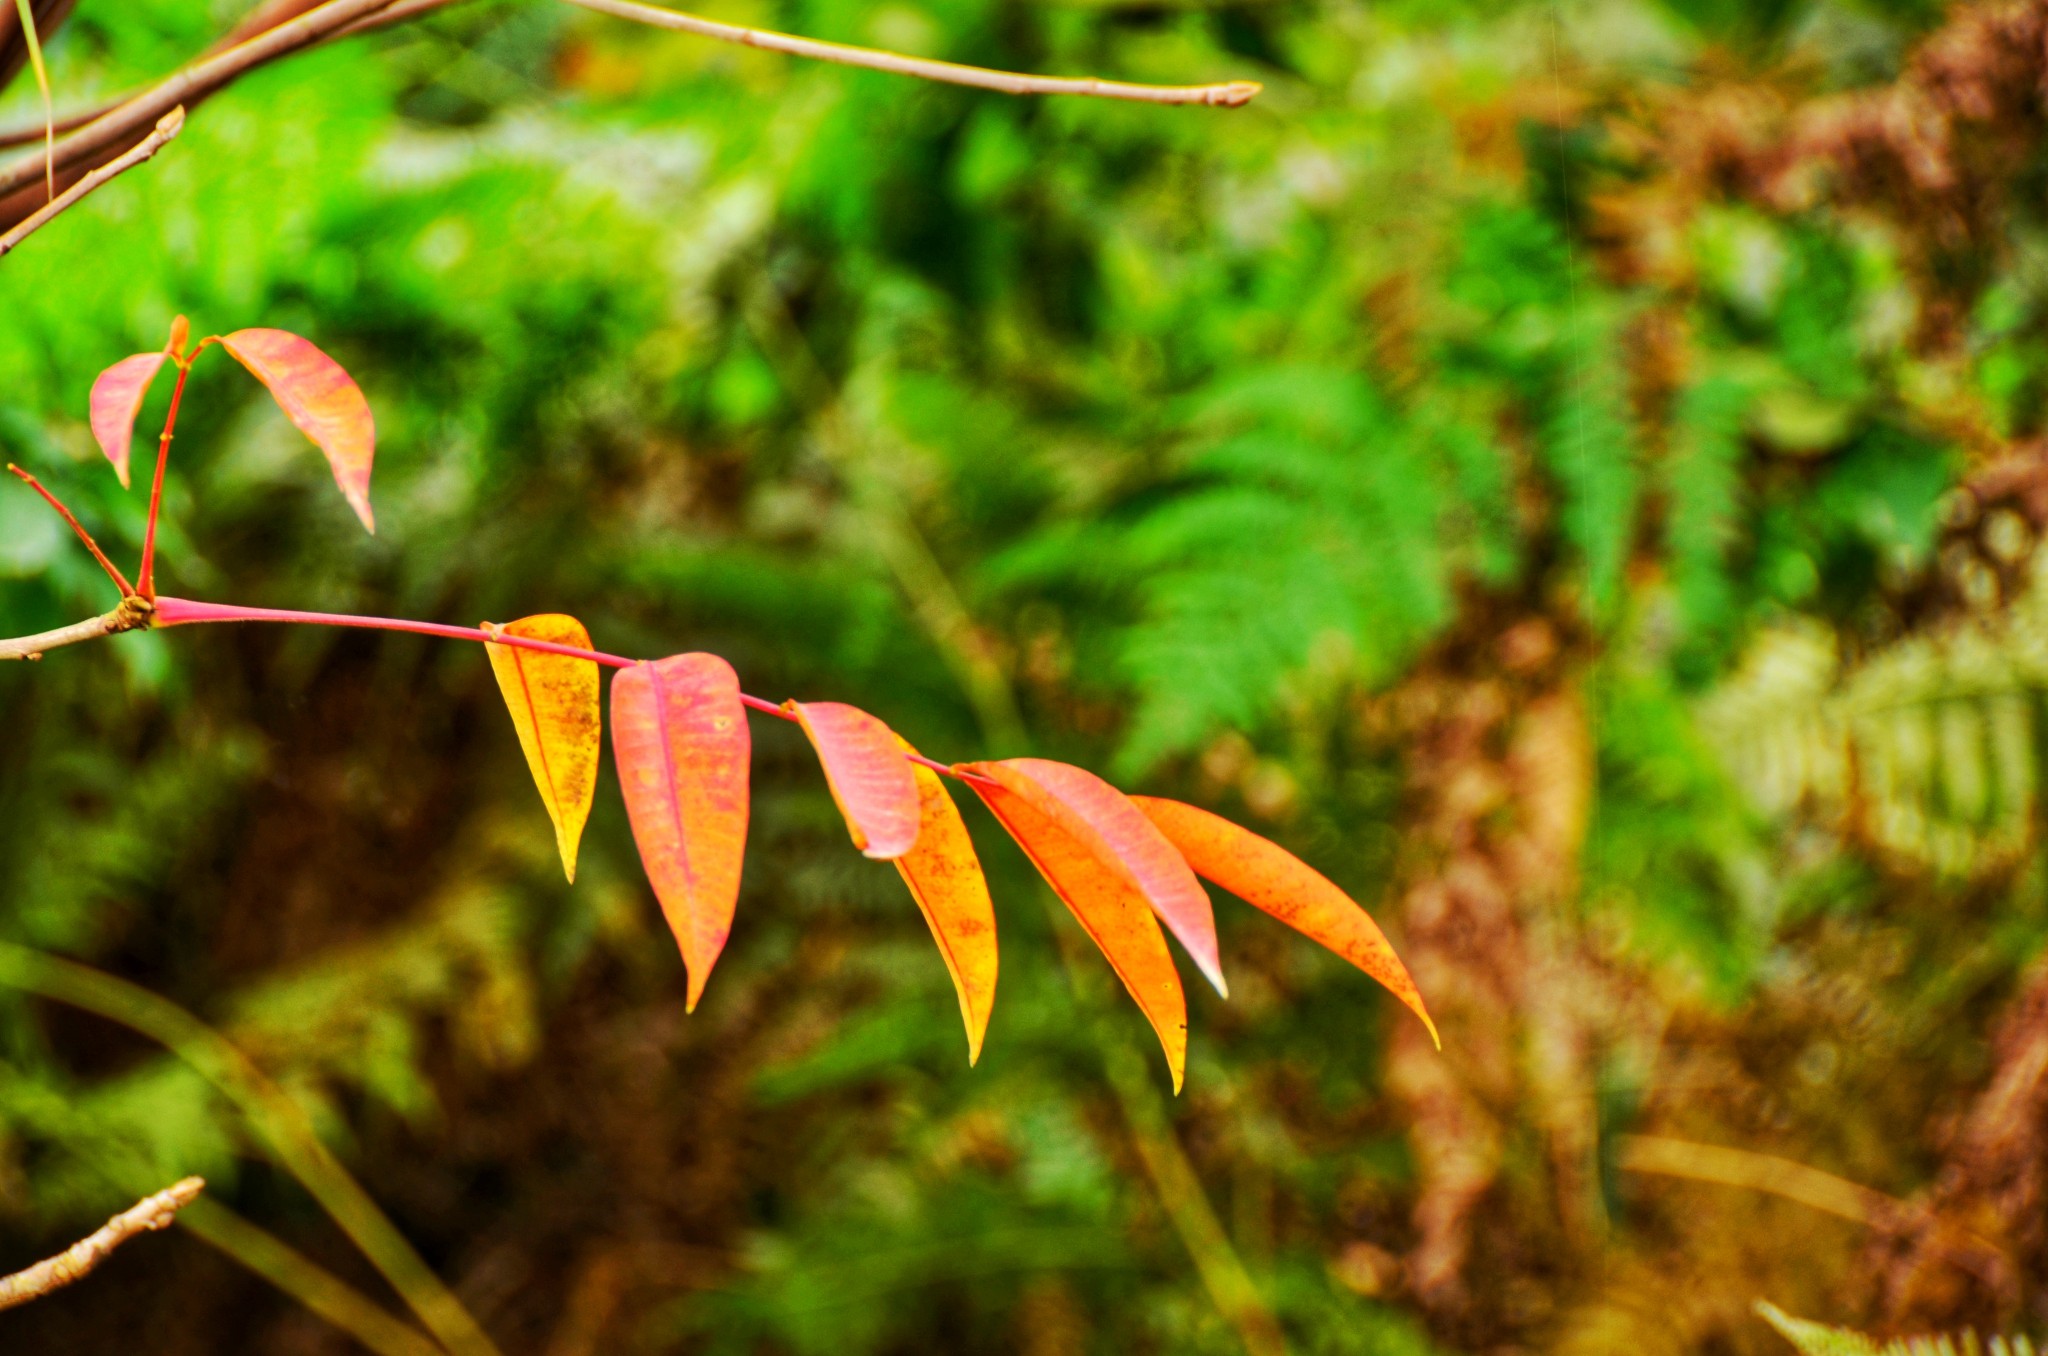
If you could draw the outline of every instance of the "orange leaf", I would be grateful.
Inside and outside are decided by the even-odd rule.
[[[130,451],[133,427],[150,384],[168,356],[164,351],[130,356],[110,366],[96,378],[89,398],[90,424],[96,441],[113,466],[123,487],[130,485]]]
[[[750,737],[736,674],[723,659],[711,654],[685,654],[620,670],[612,682],[613,740],[621,782],[636,845],[688,969],[688,1009],[693,1011],[729,934],[738,895],[748,819]]]
[[[857,708],[835,702],[807,703],[788,701],[784,709],[796,716],[819,756],[835,801],[845,818],[855,846],[870,858],[881,860],[899,859],[917,843],[920,820],[919,787],[896,736],[881,720]]]
[[[594,800],[602,734],[599,672],[596,662],[512,646],[486,644],[492,668],[511,715],[528,764],[555,828],[559,852],[568,880],[574,881],[578,846]],[[591,642],[586,628],[574,618],[556,613],[524,618],[498,628],[486,623],[485,630],[589,650]]]
[[[1172,800],[1133,796],[1132,800],[1175,846],[1197,873],[1315,940],[1378,980],[1422,1020],[1439,1047],[1438,1032],[1410,975],[1374,920],[1341,889],[1285,849],[1213,813]]]
[[[1010,762],[964,764],[959,770],[976,778],[968,782],[1019,844],[1100,949],[1152,1025],[1164,1048],[1176,1094],[1183,1082],[1187,1031],[1185,997],[1166,942],[1138,884],[1100,834],[1061,800]]]
[[[1038,783],[1097,831],[1166,926],[1182,944],[1218,993],[1227,998],[1211,901],[1178,851],[1123,793],[1087,770],[1056,762],[1030,758],[1009,760],[1004,764]]]
[[[978,1061],[992,1008],[999,967],[995,916],[986,881],[964,822],[939,776],[932,769],[903,760],[912,770],[919,801],[920,821],[914,849],[894,861],[931,929],[955,986],[967,1032],[971,1066]],[[898,739],[899,748],[906,753],[910,747]]]
[[[225,335],[219,342],[265,385],[292,422],[325,452],[339,488],[367,530],[376,531],[368,494],[376,441],[373,415],[362,391],[339,364],[307,340],[279,329],[251,328]]]

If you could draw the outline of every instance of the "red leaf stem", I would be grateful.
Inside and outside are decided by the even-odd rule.
[[[30,486],[70,527],[104,571],[120,590],[123,598],[131,597],[135,592],[124,575],[111,561],[66,506],[32,474],[9,462],[6,469]]]
[[[138,579],[138,591],[145,600],[154,600],[154,556],[163,487],[166,473],[168,456],[181,399],[189,375],[191,363],[189,359],[180,364],[160,442],[154,475]]]
[[[243,622],[322,625],[354,629],[372,629],[496,644],[583,659],[617,669],[631,668],[641,660],[503,633],[493,634],[480,628],[401,619],[209,603],[165,597],[155,600],[154,625],[164,627],[192,624]],[[742,692],[741,703],[752,710],[794,723],[798,718],[775,703]],[[906,759],[945,775],[972,782],[982,779],[955,771],[952,767],[919,754],[905,752]]]

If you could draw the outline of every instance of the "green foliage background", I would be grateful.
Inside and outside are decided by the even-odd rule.
[[[264,70],[198,110],[181,140],[0,265],[0,451],[47,479],[121,556],[138,548],[144,504],[106,474],[83,417],[92,376],[188,313],[201,333],[272,324],[309,335],[362,381],[379,420],[378,537],[362,537],[311,451],[231,362],[208,358],[188,390],[169,491],[164,589],[187,597],[464,622],[568,610],[614,652],[722,652],[757,694],[856,701],[938,756],[1045,754],[1217,807],[1292,845],[1402,933],[1419,889],[1475,848],[1431,828],[1434,703],[1451,690],[1582,710],[1588,803],[1564,873],[1516,907],[1559,960],[1503,1032],[1466,995],[1490,952],[1417,941],[1454,1068],[1499,1131],[1472,1252],[1449,1290],[1417,1279],[1438,1134],[1389,1065],[1418,1035],[1367,980],[1233,901],[1218,901],[1234,1000],[1192,986],[1189,1091],[1166,1109],[1235,1252],[1299,1352],[1776,1349],[1751,1300],[1850,1321],[1879,1312],[1862,1232],[1787,1203],[1622,1172],[1617,1137],[1645,1130],[1750,1146],[1909,1198],[1935,1181],[1952,1117],[1997,1064],[1987,1034],[2044,938],[2034,824],[2035,615],[1952,554],[1956,486],[2041,432],[2040,222],[2001,216],[1964,284],[1929,279],[1897,215],[1772,208],[1695,182],[1664,273],[1623,266],[1608,196],[1659,178],[1661,161],[1617,133],[1628,110],[1741,80],[1809,99],[1891,81],[1937,13],[1908,3],[1000,3],[719,5],[716,17],[993,65],[1171,82],[1256,77],[1268,91],[1245,111],[1009,99],[707,45],[530,1],[477,4]],[[944,969],[892,872],[854,856],[800,739],[759,727],[754,832],[734,943],[696,1016],[609,787],[567,888],[479,650],[388,636],[213,628],[133,636],[0,671],[0,937],[116,971],[199,1012],[274,1074],[509,1352],[1225,1352],[1239,1349],[1133,1150],[1132,1117],[1165,1104],[1163,1074],[1119,1099],[1110,1071],[1147,1037],[1050,913],[1021,857],[970,809],[999,900],[1003,979],[985,1058],[968,1071]],[[203,1082],[130,1032],[0,993],[0,1260],[46,1252],[135,1194],[186,1173],[358,1285],[375,1282]],[[342,1352],[346,1341],[189,1238],[136,1243],[85,1289],[0,1321],[15,1350],[177,1352]],[[212,39],[239,7],[86,1],[50,47],[57,88],[74,101],[164,72]],[[0,488],[0,634],[25,634],[104,609],[105,584],[30,495]],[[1490,1081],[1473,1049],[1529,1049],[1573,994],[1595,1224],[1572,1226],[1553,1098],[1536,1075]],[[1846,740],[1897,772],[1861,820],[1825,774]],[[1515,784],[1475,824],[1534,819],[1562,777]],[[1946,345],[1918,334],[1938,294],[1965,306]],[[2038,1321],[2039,1284],[1968,1319]]]

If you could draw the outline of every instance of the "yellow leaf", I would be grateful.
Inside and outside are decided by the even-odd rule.
[[[565,873],[573,883],[580,838],[593,804],[601,746],[600,678],[596,662],[501,644],[486,644],[490,659],[531,771],[554,826]],[[487,631],[589,650],[590,637],[580,621],[565,615],[544,613]]]
[[[956,989],[969,1043],[970,1066],[978,1062],[993,1003],[998,971],[996,921],[988,887],[964,821],[938,775],[923,765],[905,764],[912,767],[921,809],[914,848],[893,860],[930,927]],[[898,739],[898,744],[907,752],[911,746]]]

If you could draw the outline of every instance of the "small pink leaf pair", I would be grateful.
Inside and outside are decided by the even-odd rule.
[[[90,422],[97,442],[114,467],[124,487],[130,483],[130,455],[133,427],[150,384],[167,359],[187,366],[199,350],[216,341],[265,384],[289,419],[324,451],[342,493],[368,531],[376,531],[368,493],[376,440],[373,416],[363,393],[339,364],[307,340],[278,329],[251,328],[203,341],[190,357],[175,352],[183,329],[181,316],[172,345],[159,352],[134,355],[112,365],[95,380],[90,399]]]

